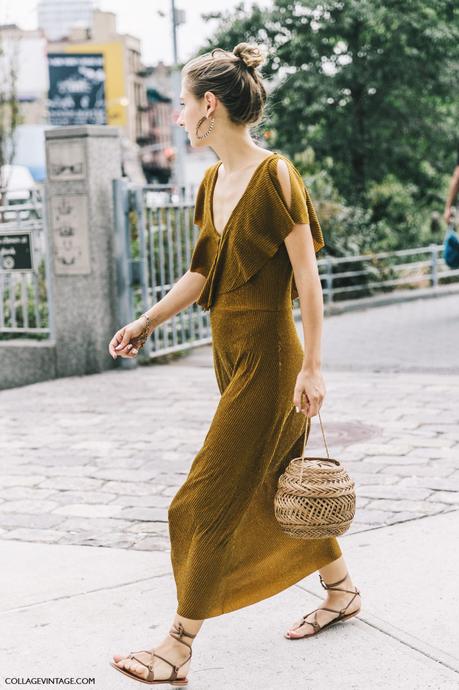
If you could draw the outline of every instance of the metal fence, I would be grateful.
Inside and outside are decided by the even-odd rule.
[[[49,273],[47,245],[44,220],[42,193],[39,189],[35,189],[23,195],[20,201],[5,200],[6,195],[4,190],[0,190],[0,197],[3,201],[0,207],[0,338],[4,340],[24,336],[30,338],[45,339],[50,336],[50,299],[48,279]]]
[[[193,200],[171,200],[167,189],[158,190],[157,186],[133,187],[120,180],[115,182],[116,215],[120,257],[124,255],[125,273],[122,277],[119,297],[126,322],[137,318],[165,295],[189,267],[192,250],[200,229],[193,225]],[[429,287],[433,290],[441,284],[458,281],[459,270],[449,270],[442,258],[443,244],[433,244],[424,247],[340,258],[326,257],[317,260],[326,307],[333,303],[359,299],[402,290],[406,291]],[[150,358],[187,349],[211,342],[209,314],[193,304],[154,330],[146,351]],[[299,303],[297,299],[294,312],[299,314]]]
[[[133,320],[165,296],[175,283],[188,269],[192,251],[200,230],[193,224],[194,202],[191,198],[176,201],[171,200],[169,191],[164,184],[160,192],[154,184],[141,187],[132,187],[123,180],[115,180],[114,185],[116,231],[119,261],[118,261],[120,319]],[[188,349],[198,345],[212,342],[208,313],[203,312],[198,305],[193,304],[156,328],[144,348],[151,358]]]
[[[435,288],[440,285],[459,281],[459,269],[450,269],[445,263],[442,256],[443,244],[431,244],[427,246],[401,250],[338,258],[328,257],[318,260],[319,271],[321,275],[325,304],[344,300],[357,299],[400,290],[414,290],[420,288]]]

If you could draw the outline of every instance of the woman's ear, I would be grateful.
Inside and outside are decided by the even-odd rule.
[[[205,102],[206,108],[206,116],[214,115],[218,104],[218,100],[213,92],[207,91],[204,95]]]

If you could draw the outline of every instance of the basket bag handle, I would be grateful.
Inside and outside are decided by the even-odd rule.
[[[303,474],[305,455],[305,450],[307,442],[309,435],[311,424],[308,425],[308,419],[312,421],[312,418],[307,418],[305,415],[305,428],[304,437],[305,435],[304,441],[303,448],[301,456],[301,467],[300,482],[301,484]],[[327,458],[330,459],[328,447],[326,440],[323,426],[320,414],[320,411],[318,411],[319,420],[322,434],[325,447],[326,448]]]

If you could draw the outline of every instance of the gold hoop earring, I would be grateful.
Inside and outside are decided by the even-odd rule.
[[[196,127],[195,134],[197,138],[201,140],[202,139],[206,138],[210,133],[213,130],[215,122],[215,118],[211,117],[210,121],[210,125],[207,131],[201,136],[198,133],[199,128],[203,122],[207,119],[204,115],[199,121]]]

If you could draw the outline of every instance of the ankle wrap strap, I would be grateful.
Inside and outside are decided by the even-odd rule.
[[[322,587],[326,589],[330,589],[338,585],[343,582],[347,578],[348,574],[348,573],[340,580],[334,583],[331,583],[327,584],[323,579],[320,573],[319,572],[319,576]]]
[[[173,624],[169,632],[169,636],[170,635],[179,641],[187,646],[191,649],[191,645],[183,640],[182,641],[182,637],[188,637],[192,639],[196,637],[196,634],[193,634],[186,632],[180,620],[177,624]]]

